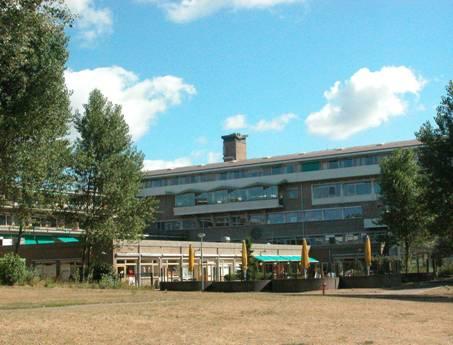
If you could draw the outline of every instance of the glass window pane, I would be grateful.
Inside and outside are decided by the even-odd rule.
[[[310,162],[302,163],[301,168],[302,171],[315,171],[320,170],[320,162],[318,161],[314,161]]]
[[[286,215],[286,222],[289,223],[295,223],[299,222],[301,217],[300,217],[298,212],[288,212]]]
[[[281,174],[283,173],[283,170],[281,166],[273,166],[271,169],[271,173],[272,175]]]
[[[342,163],[342,165],[344,168],[353,167],[354,165],[354,160],[352,159],[344,159]]]
[[[342,209],[340,208],[337,208],[333,209],[325,209],[323,212],[324,216],[324,220],[336,220],[341,219],[343,218]]]
[[[204,192],[206,193],[201,193],[197,195],[196,194],[195,201],[196,205],[204,205],[208,204],[208,193]]]
[[[374,190],[376,194],[381,194],[381,186],[379,182],[375,181],[374,184]]]
[[[356,194],[356,184],[354,183],[347,183],[343,184],[343,195],[348,196],[352,196]]]
[[[272,213],[268,215],[268,224],[281,224],[285,223],[285,217],[283,213]]]
[[[304,213],[304,217],[305,221],[309,222],[310,221],[321,221],[323,217],[322,210],[306,210]]]
[[[356,190],[357,194],[360,195],[371,194],[371,182],[363,182],[361,183],[357,183]]]
[[[194,206],[195,204],[195,194],[193,193],[186,193],[188,194],[184,194],[176,195],[175,200],[175,207]]]
[[[267,199],[274,199],[278,197],[278,190],[277,186],[271,186],[266,188],[265,193]]]
[[[265,196],[263,187],[255,187],[251,188],[248,188],[247,191],[247,200],[251,201],[263,199]]]
[[[334,161],[328,161],[328,169],[337,169],[339,166],[339,164],[337,160],[332,160]]]
[[[345,207],[344,210],[344,217],[345,219],[354,218],[358,218],[362,217],[362,207],[358,206],[354,207]]]
[[[253,214],[255,215],[250,215],[250,217],[249,219],[251,224],[264,224],[266,221],[266,216],[263,214]]]

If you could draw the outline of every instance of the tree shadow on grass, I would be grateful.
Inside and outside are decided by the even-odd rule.
[[[393,300],[408,301],[419,302],[442,303],[453,303],[453,296],[427,295],[405,294],[375,294],[371,293],[349,294],[341,294],[329,293],[325,296],[317,294],[305,294],[308,296],[321,298],[328,297],[351,298],[372,299]]]

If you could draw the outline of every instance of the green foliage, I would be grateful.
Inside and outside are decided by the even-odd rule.
[[[440,104],[437,109],[437,114],[434,120],[434,126],[427,122],[420,128],[419,132],[416,133],[417,139],[423,143],[419,153],[419,160],[423,170],[423,185],[425,186],[423,198],[427,209],[431,215],[430,230],[433,234],[438,236],[444,241],[449,242],[449,246],[453,249],[453,81],[450,81],[446,89],[447,95],[443,97]]]
[[[11,285],[20,284],[24,282],[27,276],[27,269],[24,260],[18,256],[12,253],[4,254],[4,257],[0,258],[0,284]]]
[[[70,118],[69,95],[64,82],[64,72],[67,59],[67,39],[64,30],[70,19],[68,14],[61,5],[63,1],[55,0],[0,0],[0,160],[0,194],[3,198],[0,202],[10,202],[11,212],[15,213],[21,229],[30,221],[33,210],[38,205],[54,206],[68,152],[68,142],[64,138],[67,132]]]
[[[151,198],[138,199],[137,196],[140,189],[142,176],[143,156],[133,145],[129,133],[129,129],[123,117],[120,106],[114,105],[105,98],[99,90],[94,90],[90,95],[88,102],[84,107],[84,114],[77,113],[75,119],[75,126],[80,135],[75,144],[73,152],[72,176],[74,181],[75,190],[69,204],[76,215],[80,225],[85,231],[84,243],[88,253],[93,246],[103,246],[111,244],[112,240],[136,239],[140,237],[146,225],[152,221],[154,217],[156,202]]]
[[[416,160],[414,151],[410,150],[396,150],[381,162],[381,176],[380,180],[382,192],[382,200],[385,208],[381,215],[381,223],[387,225],[391,233],[399,243],[401,241],[405,249],[405,256],[406,268],[408,262],[412,245],[423,237],[424,228],[427,218],[421,200],[423,194],[423,190],[421,186],[421,179],[420,170]]]
[[[102,276],[107,275],[112,275],[113,273],[112,266],[109,264],[101,262],[95,262],[90,268],[92,280],[93,281],[97,282],[101,280]]]
[[[104,289],[108,289],[108,288],[112,289],[115,288],[119,288],[121,287],[121,283],[119,279],[114,274],[110,273],[111,274],[102,274],[98,284],[99,288]]]

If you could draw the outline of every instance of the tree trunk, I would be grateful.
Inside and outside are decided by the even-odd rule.
[[[17,240],[15,248],[15,254],[17,255],[19,251],[20,246],[20,242],[22,237],[24,225],[22,221],[21,221],[19,225],[19,234],[18,232]]]
[[[86,264],[86,260],[87,244],[86,235],[84,235],[83,238],[82,256],[82,268],[81,279],[83,283],[85,280]]]
[[[409,262],[409,241],[406,240],[405,243],[405,265],[406,275],[409,271],[409,266],[408,268]]]

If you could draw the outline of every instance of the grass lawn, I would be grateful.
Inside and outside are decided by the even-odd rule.
[[[230,294],[189,292],[164,292],[145,290],[107,290],[72,288],[0,287],[0,344],[160,344],[283,344],[287,345],[316,344],[453,344],[453,287],[419,290],[401,290],[390,292],[383,290],[348,290],[328,291],[329,296],[323,296],[316,292],[299,294],[245,293]]]

